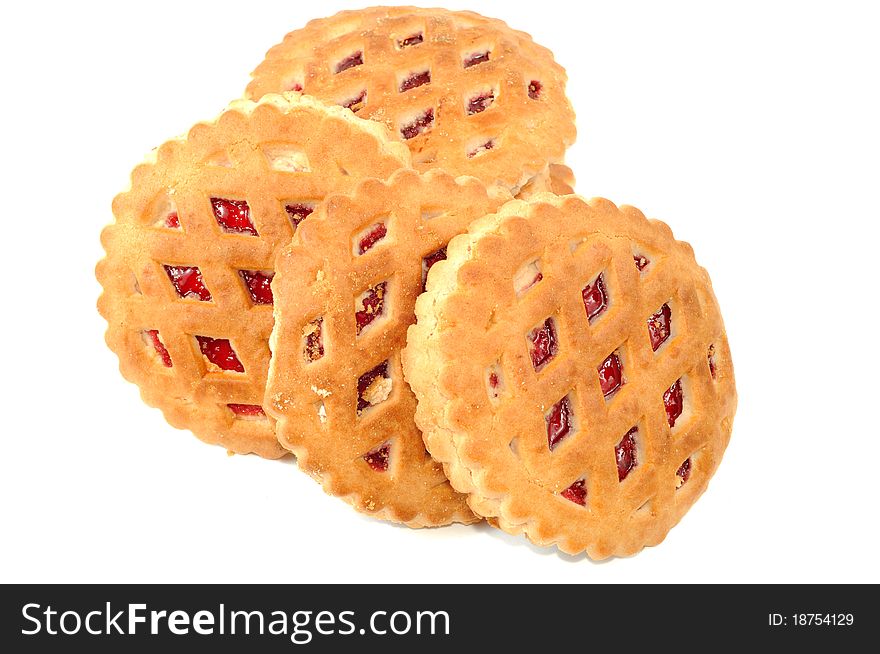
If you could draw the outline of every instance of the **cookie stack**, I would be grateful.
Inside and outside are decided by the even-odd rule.
[[[106,342],[119,357],[121,371],[172,424],[235,452],[274,458],[293,452],[301,469],[360,511],[414,527],[476,522],[479,518],[538,543],[597,558],[631,554],[660,541],[705,489],[728,443],[736,404],[733,370],[721,315],[707,274],[665,224],[647,219],[636,209],[573,196],[573,174],[562,162],[575,136],[574,114],[565,94],[566,75],[549,50],[498,20],[472,13],[408,7],[378,7],[313,21],[272,48],[245,91],[222,115],[159,147],[132,173],[131,188],[113,200],[114,222],[101,234],[106,253],[96,272],[104,290],[98,308],[109,323]]]

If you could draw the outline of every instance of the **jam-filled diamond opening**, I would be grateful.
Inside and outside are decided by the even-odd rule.
[[[554,405],[545,416],[547,432],[548,448],[552,451],[566,438],[575,432],[576,428],[575,419],[570,396],[566,395]]]
[[[483,51],[471,52],[465,55],[462,60],[462,65],[464,69],[472,67],[489,61],[491,52],[490,50],[485,50]]]
[[[608,296],[604,278],[604,274],[600,273],[593,281],[585,286],[582,290],[582,296],[588,321],[592,324],[597,318],[605,312],[608,306]]]
[[[224,232],[257,236],[259,235],[251,219],[249,206],[246,200],[232,200],[214,197],[211,200],[214,217]]]
[[[233,372],[244,373],[245,369],[228,339],[217,339],[205,336],[196,336],[201,353],[210,364],[223,371],[229,371]]]
[[[481,113],[490,107],[495,100],[495,91],[491,89],[484,91],[478,92],[466,97],[465,102],[467,116],[473,115]]]
[[[637,443],[638,427],[636,426],[629,430],[615,447],[615,453],[619,482],[623,481],[638,464],[638,447]]]
[[[285,204],[285,210],[295,231],[300,223],[313,213],[316,204],[312,202],[304,202],[292,201]]]
[[[165,367],[170,368],[174,366],[169,352],[162,341],[159,334],[158,330],[152,329],[154,330],[144,330],[142,333],[142,337],[148,345],[152,346],[159,359]]]
[[[387,226],[385,222],[378,222],[367,227],[356,234],[353,238],[353,251],[355,255],[359,256],[363,255],[386,237],[387,233]]]
[[[717,372],[716,353],[714,344],[710,344],[708,348],[707,358],[710,374],[713,380],[717,379]]]
[[[669,427],[671,428],[675,426],[676,422],[683,412],[684,398],[682,380],[678,379],[671,387],[664,392],[663,396],[663,400]]]
[[[358,336],[371,324],[385,313],[385,299],[387,288],[387,282],[384,281],[363,292],[355,301],[356,332]]]
[[[540,81],[536,80],[531,80],[528,85],[527,89],[529,98],[533,100],[538,100],[541,96],[543,89],[543,85]]]
[[[204,302],[208,302],[212,301],[211,293],[205,284],[200,269],[194,266],[181,266],[165,265],[164,268],[168,277],[178,296],[182,299],[192,299]]]
[[[259,419],[267,417],[262,407],[263,406],[252,404],[230,403],[227,406],[236,418],[251,419]]]
[[[373,471],[382,473],[388,470],[390,459],[390,451],[391,447],[390,443],[385,443],[364,455],[363,459]]]
[[[615,393],[626,383],[623,370],[623,365],[619,351],[614,351],[603,361],[597,369],[598,373],[601,391],[606,399],[611,397]]]
[[[271,283],[275,273],[271,271],[247,270],[240,270],[239,273],[247,289],[251,299],[255,305],[273,305],[273,296],[271,288]]]
[[[398,88],[398,93],[404,93],[408,91],[419,87],[431,83],[431,72],[429,68],[409,73],[400,77]]]
[[[434,121],[434,108],[428,108],[407,122],[401,125],[400,130],[401,136],[406,140],[414,138],[432,129]]]
[[[402,49],[408,47],[420,44],[424,41],[424,36],[423,32],[419,31],[402,38],[397,39],[397,45],[398,49]]]
[[[555,322],[552,316],[530,331],[527,336],[527,341],[530,358],[533,366],[536,372],[540,372],[558,353],[558,341]]]
[[[364,61],[363,55],[363,51],[358,50],[345,57],[336,63],[335,68],[335,75],[357,66],[363,65]]]
[[[582,507],[586,505],[587,497],[587,492],[586,483],[584,478],[580,478],[574,482],[560,493],[561,496],[570,501]]]
[[[680,488],[689,480],[692,469],[692,460],[689,456],[680,466],[676,472],[676,489]]]
[[[658,311],[648,318],[647,323],[652,350],[656,352],[661,345],[667,341],[671,333],[671,310],[668,303],[664,303]]]
[[[358,392],[357,407],[357,415],[360,416],[365,410],[378,405],[385,401],[390,397],[393,387],[393,382],[389,370],[389,363],[387,360],[359,377],[357,387]]]

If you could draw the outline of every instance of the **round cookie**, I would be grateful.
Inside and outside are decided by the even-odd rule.
[[[514,200],[449,242],[448,259],[435,265],[416,307],[417,323],[410,328],[403,360],[405,375],[419,401],[416,418],[432,456],[442,463],[455,489],[468,493],[472,509],[510,533],[524,533],[533,542],[599,558],[634,554],[644,547],[659,543],[706,488],[728,443],[736,404],[733,369],[723,323],[707,272],[696,264],[690,245],[675,241],[668,227],[630,207],[617,207],[606,200],[542,194],[527,202]]]
[[[428,454],[414,419],[416,400],[402,376],[400,357],[409,325],[415,320],[414,306],[429,268],[444,257],[448,239],[464,232],[473,220],[494,212],[510,194],[488,191],[478,180],[435,171],[423,174],[401,169],[386,182],[366,180],[349,193],[330,196],[299,229],[293,243],[278,256],[272,290],[276,293],[275,326],[271,339],[272,355],[265,405],[270,415],[276,419],[279,441],[296,455],[299,466],[318,480],[329,494],[342,497],[360,511],[415,527],[475,521],[463,495],[453,491],[438,464]]]
[[[130,189],[113,199],[114,222],[101,233],[106,255],[95,272],[104,290],[97,307],[108,322],[106,341],[119,358],[121,374],[139,386],[145,402],[161,409],[172,426],[190,429],[198,438],[238,453],[255,453],[272,459],[286,454],[274,435],[274,424],[261,407],[270,356],[268,342],[273,323],[271,282],[276,251],[289,242],[298,225],[329,192],[349,189],[366,176],[386,177],[411,160],[406,147],[390,140],[384,128],[338,107],[326,107],[308,97],[268,95],[258,103],[237,100],[214,122],[195,125],[186,136],[163,144],[132,172]]]
[[[411,148],[414,168],[424,171],[438,166],[455,175],[473,175],[488,184],[502,184],[515,195],[535,175],[545,174],[548,163],[561,163],[566,149],[575,139],[574,113],[565,94],[566,75],[549,50],[536,44],[528,34],[510,29],[504,22],[474,13],[410,7],[377,7],[356,11],[344,11],[328,18],[313,20],[303,28],[287,34],[256,69],[244,95],[254,100],[266,93],[291,90],[302,91],[329,103],[350,107],[362,117],[382,122]]]

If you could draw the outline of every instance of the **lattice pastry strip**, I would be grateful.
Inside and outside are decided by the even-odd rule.
[[[504,22],[472,13],[409,7],[379,7],[357,11],[348,11],[310,22],[305,28],[287,34],[282,42],[271,49],[254,74],[245,96],[254,99],[270,91],[297,90],[356,111],[359,116],[382,122],[409,146],[418,170],[441,167],[452,173],[473,175],[490,184],[500,183],[515,193],[533,177],[544,173],[547,163],[561,162],[566,148],[575,140],[574,114],[565,95],[566,74],[547,49],[535,44],[527,34],[510,29]]]
[[[298,223],[331,191],[348,189],[365,176],[387,176],[410,160],[406,147],[390,141],[382,126],[298,96],[269,95],[259,102],[237,101],[214,122],[198,124],[185,137],[166,142],[132,173],[131,189],[115,198],[113,205],[116,222],[105,229],[101,238],[108,256],[98,264],[97,275],[104,289],[98,307],[108,322],[107,343],[119,356],[122,375],[140,386],[144,401],[161,409],[171,425],[192,430],[202,440],[223,445],[232,451],[278,458],[285,453],[274,436],[274,422],[262,409],[270,352],[267,344],[273,323],[271,282],[276,251],[290,240]]]
[[[402,359],[406,377],[419,400],[416,418],[432,456],[441,462],[455,488],[469,494],[470,507],[512,533],[523,532],[537,544],[555,544],[570,554],[585,551],[593,558],[633,554],[645,546],[658,543],[704,490],[728,442],[736,401],[733,372],[722,320],[706,272],[695,263],[690,246],[674,240],[668,227],[627,206],[619,209],[607,201],[540,195],[529,202],[511,201],[497,214],[475,222],[467,234],[450,241],[447,260],[432,268],[426,292],[416,304],[417,324],[411,327]]]
[[[265,405],[277,422],[279,442],[296,454],[299,466],[320,480],[327,492],[344,498],[361,511],[415,527],[474,521],[463,497],[451,488],[438,465],[429,456],[413,419],[416,401],[402,375],[400,355],[427,269],[445,256],[445,245],[451,237],[464,232],[471,221],[494,211],[510,195],[490,192],[475,178],[455,179],[440,170],[421,175],[404,169],[385,182],[366,180],[350,193],[330,196],[300,229],[291,246],[279,255],[273,288],[279,300],[275,306],[276,323],[272,338],[272,358]]]

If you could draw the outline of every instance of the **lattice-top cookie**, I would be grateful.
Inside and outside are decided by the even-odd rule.
[[[300,90],[327,102],[349,107],[360,116],[380,121],[409,146],[415,167],[421,171],[439,166],[455,175],[474,175],[489,184],[501,183],[515,194],[530,178],[542,172],[548,162],[561,162],[566,149],[575,139],[574,113],[565,95],[566,74],[547,49],[535,44],[527,34],[510,29],[504,22],[473,13],[409,7],[378,7],[357,11],[345,11],[328,18],[311,21],[305,28],[290,33],[273,48],[255,71],[245,95],[253,100],[268,92]]]
[[[269,95],[259,102],[236,101],[214,122],[195,125],[186,137],[166,142],[132,173],[131,188],[113,200],[115,222],[101,233],[107,257],[98,264],[97,276],[104,289],[98,309],[108,321],[107,344],[119,356],[122,375],[140,386],[144,401],[161,409],[171,425],[192,430],[199,438],[239,453],[254,452],[269,458],[285,454],[274,436],[274,425],[261,408],[269,362],[268,341],[273,322],[271,282],[276,251],[290,241],[297,226],[330,191],[347,189],[366,176],[386,177],[409,162],[409,151],[399,143],[391,142],[382,125],[354,117],[350,112],[295,95]]]
[[[473,220],[495,211],[504,199],[473,178],[454,178],[439,170],[421,176],[413,171],[399,171],[386,184],[374,179],[362,182],[352,193],[329,197],[300,229],[290,248],[279,254],[273,288],[277,296],[270,371],[265,406],[276,420],[279,441],[296,454],[299,466],[320,480],[328,493],[345,498],[361,511],[412,526],[427,526],[475,520],[462,495],[455,492],[428,453],[413,419],[416,401],[401,373],[400,354],[428,268],[445,257],[445,245],[451,237],[464,232]]]
[[[707,273],[696,264],[689,244],[675,241],[666,224],[648,220],[637,210],[608,202],[542,194],[530,202],[512,201],[449,243],[447,260],[432,268],[426,292],[416,303],[417,324],[410,329],[403,360],[405,374],[419,401],[416,418],[432,456],[443,464],[454,487],[469,494],[470,507],[512,533],[524,532],[535,544],[554,545],[569,553],[587,552],[593,558],[631,554],[661,541],[705,489],[729,440],[736,403],[733,370],[722,318]]]

